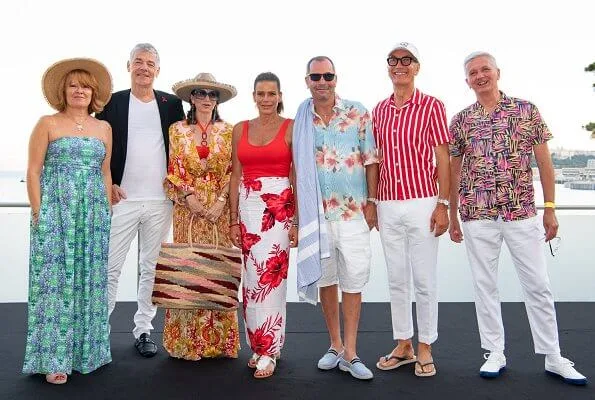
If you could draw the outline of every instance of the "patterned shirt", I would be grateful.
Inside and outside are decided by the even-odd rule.
[[[327,127],[321,117],[314,112],[315,147],[318,176],[321,188],[326,219],[330,221],[345,221],[363,218],[363,208],[368,194],[367,190],[365,166],[378,162],[370,115],[363,105],[357,102],[342,99],[336,96],[333,114]]]
[[[444,105],[440,100],[425,94],[416,89],[410,99],[404,103],[400,110],[396,107],[393,95],[378,103],[372,113],[375,138],[382,155],[378,189],[378,200],[404,200],[430,197],[438,195],[436,168],[434,161],[434,147],[449,142],[450,138]]]
[[[463,110],[454,116],[450,128],[453,139],[450,148],[451,155],[455,157],[463,157],[459,191],[461,220],[466,221],[488,219],[496,220],[500,215],[504,221],[522,220],[536,215],[531,165],[533,146],[547,142],[552,136],[535,105],[527,101],[507,96],[501,92],[501,98],[493,112],[489,113],[477,102]]]

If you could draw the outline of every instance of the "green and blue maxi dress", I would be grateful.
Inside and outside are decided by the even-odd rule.
[[[31,224],[28,314],[28,326],[23,373],[70,373],[74,370],[83,373],[88,373],[111,361],[108,325],[107,264],[110,227],[110,213],[101,167],[106,154],[104,143],[100,139],[92,137],[70,136],[53,140],[48,146],[41,178],[41,203],[37,224]]]

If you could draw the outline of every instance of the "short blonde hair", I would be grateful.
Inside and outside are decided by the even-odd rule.
[[[67,104],[65,95],[67,86],[72,79],[84,86],[92,89],[91,101],[88,107],[89,114],[94,113],[98,113],[102,111],[105,105],[102,101],[98,100],[97,96],[99,85],[96,78],[86,70],[76,69],[71,71],[62,78],[58,86],[58,91],[57,95],[58,101],[55,108],[59,111],[65,111]]]
[[[466,57],[464,61],[464,65],[465,75],[467,75],[467,67],[468,63],[475,59],[479,57],[486,57],[489,63],[496,69],[498,69],[498,66],[495,57],[491,54],[487,52],[483,51],[475,51],[470,54]]]

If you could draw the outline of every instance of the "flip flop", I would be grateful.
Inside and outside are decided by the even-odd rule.
[[[411,358],[407,358],[395,356],[391,353],[384,356],[384,363],[388,362],[392,360],[397,360],[397,363],[387,366],[382,365],[380,361],[376,363],[376,367],[381,370],[387,371],[395,369],[408,364],[413,363],[417,361],[415,354]]]
[[[257,362],[256,369],[253,376],[257,379],[263,379],[268,378],[273,375],[276,367],[276,358],[268,356],[261,356]],[[271,365],[272,365],[272,369],[269,369]]]
[[[436,374],[436,370],[435,365],[433,361],[428,362],[423,364],[418,361],[417,360],[415,367],[415,375],[419,377],[430,377],[435,375]],[[429,365],[433,366],[431,370],[426,372],[424,368],[425,367]],[[418,368],[419,365],[419,370]]]
[[[46,374],[46,381],[49,383],[58,385],[66,383],[68,378],[67,374],[63,373],[54,373],[50,374]]]

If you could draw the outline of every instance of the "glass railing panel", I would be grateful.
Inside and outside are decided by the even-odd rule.
[[[556,256],[552,258],[548,246],[544,242],[543,250],[546,255],[552,288],[557,301],[595,301],[595,256],[592,252],[595,246],[595,205],[589,206],[561,206],[557,213],[560,224],[559,235],[562,239]],[[0,252],[2,259],[0,266],[0,302],[27,302],[29,236],[29,208],[9,208],[0,206]],[[439,301],[462,302],[473,301],[473,291],[470,271],[464,246],[455,244],[445,235],[440,240],[438,270]],[[363,293],[363,300],[369,302],[389,302],[386,268],[378,232],[373,231],[371,236],[372,250],[372,268],[369,282]],[[511,258],[504,245],[500,258],[499,277],[500,296],[502,301],[523,301],[522,293]],[[118,296],[118,301],[136,301],[138,251],[135,239],[132,245],[122,272]],[[295,251],[292,251],[288,280],[288,302],[298,301],[296,283]]]

